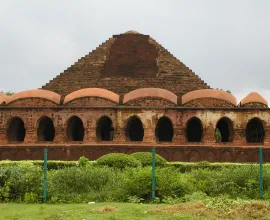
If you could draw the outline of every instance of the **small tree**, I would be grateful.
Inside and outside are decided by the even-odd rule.
[[[217,127],[215,130],[216,141],[219,142],[223,141],[222,140],[222,136],[220,131]]]

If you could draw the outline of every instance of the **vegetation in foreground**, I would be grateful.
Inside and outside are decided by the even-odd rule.
[[[57,220],[76,219],[87,220],[93,219],[97,220],[110,219],[124,220],[129,219],[150,219],[155,220],[172,219],[170,220],[179,219],[238,219],[270,219],[270,207],[268,202],[256,201],[235,200],[223,199],[208,199],[210,200],[196,201],[192,201],[184,203],[174,204],[143,204],[121,203],[109,203],[87,204],[14,204],[10,203],[6,204],[0,204],[0,219],[11,220],[20,219],[31,220]]]
[[[95,162],[89,162],[88,158],[82,157],[76,163],[72,162],[49,162],[50,169],[48,170],[47,181],[48,203],[87,203],[88,201],[103,202],[116,202],[147,203],[151,202],[152,175],[151,160],[151,153],[142,152],[129,155],[116,153],[103,156]],[[202,162],[191,165],[187,163],[183,166],[178,164],[169,164],[162,158],[157,156],[156,181],[156,203],[171,203],[171,201],[177,201],[178,203],[187,202],[192,198],[196,197],[196,201],[207,198],[223,197],[231,199],[259,199],[259,166],[255,164],[236,165],[230,164],[213,164],[206,162]],[[0,201],[5,202],[41,203],[43,194],[43,168],[39,162],[21,161],[23,162],[0,162]],[[264,184],[264,199],[270,199],[270,166],[265,164],[263,176]]]

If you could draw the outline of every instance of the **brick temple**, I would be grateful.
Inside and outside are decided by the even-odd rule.
[[[258,148],[263,147],[264,162],[270,162],[270,113],[267,101],[256,92],[252,92],[238,102],[234,96],[224,91],[212,89],[190,69],[148,35],[144,35],[134,31],[129,31],[123,34],[115,35],[51,80],[40,89],[23,91],[10,96],[0,95],[0,159],[23,160],[29,159],[34,160],[43,159],[43,149],[48,148],[48,158],[52,160],[76,160],[81,156],[85,156],[92,160],[96,159],[102,155],[113,152],[130,153],[138,151],[151,151],[151,147],[156,147],[157,153],[171,161],[207,161],[254,162],[258,161]]]

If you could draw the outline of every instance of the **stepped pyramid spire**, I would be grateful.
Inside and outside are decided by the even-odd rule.
[[[199,89],[207,89],[210,87],[187,67],[163,47],[148,35],[143,35],[136,31],[129,31],[124,34],[114,35],[91,52],[80,59],[41,88],[48,90],[64,95],[80,89],[93,87],[98,88],[104,88],[119,94],[123,94],[139,88],[161,88],[169,90],[179,96],[191,91]]]

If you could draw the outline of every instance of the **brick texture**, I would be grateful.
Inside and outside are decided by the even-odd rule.
[[[115,35],[90,53],[81,59],[41,88],[53,91],[62,95],[66,95],[74,91],[84,88],[89,88],[93,87],[100,88],[105,88],[121,95],[139,88],[161,88],[166,89],[180,96],[190,91],[198,89],[207,89],[209,86],[181,62],[177,59],[158,43],[147,35],[137,34],[122,34]]]

